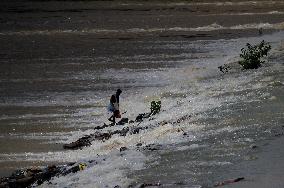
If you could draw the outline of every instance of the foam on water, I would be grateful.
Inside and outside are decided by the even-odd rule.
[[[111,187],[118,185],[125,187],[131,183],[131,180],[126,178],[122,179],[122,175],[126,175],[124,170],[129,169],[137,170],[143,168],[143,163],[146,159],[145,155],[139,152],[131,150],[132,151],[125,151],[123,155],[117,152],[112,152],[108,158],[98,157],[96,159],[98,162],[98,164],[92,167],[87,168],[84,172],[74,174],[63,177],[53,179],[54,184],[50,185],[46,183],[39,187],[63,187],[67,186],[72,187],[104,187],[107,185]],[[107,175],[107,179],[105,178]]]
[[[154,5],[163,6],[190,6],[194,5],[205,6],[211,5],[220,6],[245,6],[252,5],[256,6],[261,5],[266,5],[283,4],[283,1],[246,1],[232,2],[228,1],[223,2],[216,1],[212,2],[186,2],[172,3],[164,4],[166,3],[160,4],[158,3]],[[125,3],[120,5],[127,6],[134,6],[132,5],[138,6],[142,6],[145,4],[141,3]]]
[[[67,114],[40,114],[42,115],[34,114],[25,114],[23,115],[17,116],[13,115],[9,116],[8,115],[4,115],[0,117],[0,120],[5,120],[20,119],[24,119],[39,118],[57,117],[65,117],[69,115]]]
[[[134,28],[123,30],[119,30],[97,29],[75,30],[41,30],[43,31],[37,30],[30,30],[14,32],[10,31],[5,32],[1,32],[0,35],[6,36],[7,35],[12,35],[10,36],[18,35],[22,35],[26,36],[33,35],[46,35],[69,34],[81,35],[96,34],[108,34],[106,35],[115,34],[146,34],[166,32],[172,32],[170,31],[179,32],[190,32],[205,31],[228,30],[235,30],[258,29],[260,28],[265,29],[283,29],[284,27],[284,22],[279,22],[281,23],[252,23],[240,25],[227,26],[223,26],[217,23],[213,23],[209,25],[192,28],[183,27],[163,28],[147,28],[149,29],[141,28]]]
[[[272,11],[268,12],[245,12],[247,13],[242,12],[228,13],[211,14],[203,14],[198,16],[210,16],[208,15],[215,16],[240,16],[255,15],[280,15],[284,14],[284,12],[280,11]]]
[[[97,141],[93,141],[92,145],[77,151],[68,151],[40,153],[5,154],[1,157],[10,157],[11,160],[16,160],[33,161],[37,160],[42,161],[77,162],[94,160],[99,163],[95,165],[90,165],[87,169],[81,172],[63,177],[57,177],[51,180],[51,184],[44,183],[41,187],[113,187],[117,185],[125,187],[135,180],[127,178],[127,173],[137,170],[142,169],[147,167],[147,162],[155,160],[155,156],[147,154],[136,146],[139,142],[144,146],[151,144],[160,145],[166,150],[175,151],[197,150],[208,146],[205,144],[192,144],[188,146],[181,145],[184,143],[201,141],[213,135],[218,135],[225,132],[235,132],[244,129],[244,126],[232,127],[218,127],[210,130],[206,124],[199,124],[198,120],[208,117],[206,112],[224,106],[229,106],[244,100],[248,102],[258,100],[263,97],[268,98],[269,94],[265,93],[261,93],[257,96],[251,97],[255,91],[268,86],[272,78],[263,78],[264,71],[250,71],[233,73],[221,77],[216,68],[219,64],[231,63],[227,61],[234,59],[239,54],[240,46],[244,46],[247,42],[256,43],[263,39],[270,42],[273,48],[284,38],[284,32],[274,34],[261,37],[236,39],[231,40],[199,41],[192,42],[190,45],[197,47],[206,44],[207,51],[210,51],[210,55],[204,58],[184,60],[184,68],[164,69],[160,71],[150,71],[145,74],[141,74],[127,69],[120,70],[119,74],[111,69],[105,73],[107,77],[112,75],[118,79],[134,79],[135,75],[140,80],[158,79],[154,82],[159,82],[160,77],[167,80],[168,85],[163,88],[148,87],[141,89],[137,88],[128,91],[127,96],[121,103],[122,111],[130,110],[124,115],[132,119],[138,114],[149,110],[149,101],[157,99],[162,100],[162,111],[152,119],[143,121],[139,126],[149,128],[142,131],[138,134],[128,134],[124,137],[113,134],[112,138],[103,142]],[[189,161],[200,166],[224,166],[232,164],[231,162],[214,160],[215,161]],[[62,141],[66,143],[74,141],[82,136],[94,133],[96,131],[91,129],[86,131],[79,131],[73,132],[71,137]],[[117,126],[109,128],[103,131],[110,131],[120,129],[126,126],[130,126],[130,131],[138,125],[133,125]],[[87,109],[74,116],[79,116],[82,114],[91,113],[91,109]],[[253,142],[249,137],[248,139],[238,140],[238,142]],[[118,150],[122,147],[127,147],[128,150],[121,152]],[[98,117],[103,123],[106,116]],[[256,85],[253,80],[263,80]],[[181,122],[175,123],[179,118],[184,118]],[[139,86],[139,83],[134,83],[133,86]],[[184,131],[188,135],[183,135]],[[232,151],[230,155],[235,155]]]
[[[71,135],[71,133],[63,134],[65,133],[59,132],[54,132],[50,133],[28,133],[30,134],[22,133],[11,133],[9,134],[10,138],[8,139],[16,139],[21,138],[29,140],[49,140],[49,142],[59,143],[65,141],[63,140],[67,140]],[[4,138],[8,135],[1,135],[0,137]]]
[[[204,3],[204,5],[209,4],[220,6],[230,6],[239,5],[243,6],[248,5],[256,5],[254,6],[261,5],[266,5],[279,4],[283,4],[283,2],[281,1],[241,1],[239,2],[216,2],[208,3]],[[200,4],[202,4],[201,2]]]

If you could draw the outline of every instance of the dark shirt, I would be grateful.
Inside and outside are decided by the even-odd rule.
[[[118,103],[119,105],[119,95],[117,94],[115,94],[111,96],[110,101],[111,104]]]
[[[119,94],[115,94],[116,100],[116,101],[119,105]]]

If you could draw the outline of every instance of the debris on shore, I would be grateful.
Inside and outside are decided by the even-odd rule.
[[[242,177],[238,177],[240,178],[231,179],[220,182],[215,184],[214,187],[224,186],[225,185],[238,182],[243,180],[246,178]]]
[[[65,165],[54,165],[48,166],[44,168],[35,167],[26,169],[24,170],[16,170],[11,176],[2,178],[0,180],[0,188],[23,188],[28,187],[32,185],[41,185],[43,182],[48,181],[52,178],[55,177],[61,176],[65,176],[71,173],[75,173],[79,171],[81,171],[87,168],[88,164],[86,163],[69,163]],[[94,161],[89,161],[89,164],[93,164],[97,162]]]

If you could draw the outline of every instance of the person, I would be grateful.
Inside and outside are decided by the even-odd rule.
[[[110,103],[108,107],[108,111],[112,112],[113,113],[111,117],[107,119],[110,121],[114,124],[115,124],[115,118],[121,118],[120,112],[119,109],[119,97],[122,92],[122,90],[121,89],[117,89],[116,94],[112,95],[110,99]]]

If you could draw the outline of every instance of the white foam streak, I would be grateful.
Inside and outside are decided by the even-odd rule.
[[[85,187],[89,188],[96,187],[114,187],[119,184],[122,187],[127,187],[131,183],[130,179],[126,178],[126,170],[137,170],[143,168],[146,157],[142,153],[134,151],[126,151],[124,155],[122,155],[116,152],[112,153],[109,158],[105,158],[101,157],[97,158],[98,164],[89,167],[85,170],[81,172],[75,174],[71,174],[66,176],[52,179],[53,184],[46,183],[40,186],[41,187]]]
[[[209,6],[207,5],[216,6],[258,6],[269,5],[273,5],[277,4],[279,5],[284,4],[284,2],[282,1],[243,1],[235,2],[227,1],[223,2],[219,1],[220,2],[216,1],[212,2],[189,2],[171,3],[166,4],[164,3],[158,3],[154,5],[161,6],[170,6],[168,7],[175,6]],[[126,3],[121,5],[128,6],[134,6],[132,5],[138,6],[142,6],[145,4],[141,3]]]
[[[78,30],[46,30],[42,31],[36,30],[25,31],[13,32],[8,32],[10,31],[0,33],[0,35],[12,35],[10,36],[17,35],[22,35],[26,36],[33,35],[48,35],[69,34],[73,34],[80,35],[91,34],[116,35],[123,34],[121,35],[128,34],[140,34],[170,32],[191,32],[204,31],[227,30],[235,30],[258,29],[260,28],[265,29],[284,29],[284,22],[279,22],[281,23],[273,23],[275,24],[267,23],[253,23],[240,25],[228,26],[223,26],[217,23],[214,23],[209,25],[192,28],[181,27],[165,28],[151,28],[147,29],[143,28],[135,28],[123,30],[114,30],[100,29]]]
[[[250,15],[248,16],[259,15],[280,15],[284,14],[284,12],[280,11],[271,11],[269,12],[243,12],[227,13],[212,14],[208,14],[198,15],[201,16],[246,16]]]

